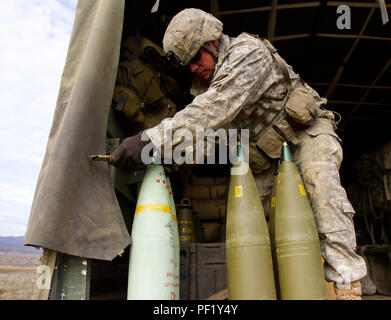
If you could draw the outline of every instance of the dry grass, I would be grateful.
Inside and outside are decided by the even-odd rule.
[[[29,254],[7,253],[0,253],[0,300],[31,300],[33,297],[34,290],[37,277],[37,268],[40,264],[40,254]]]

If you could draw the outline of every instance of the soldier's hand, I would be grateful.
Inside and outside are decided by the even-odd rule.
[[[111,154],[108,161],[112,165],[124,169],[128,170],[141,169],[145,166],[141,158],[141,152],[143,148],[149,141],[141,141],[141,132],[137,135],[133,136],[124,139],[117,149]]]

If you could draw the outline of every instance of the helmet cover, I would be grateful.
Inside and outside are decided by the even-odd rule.
[[[221,21],[220,21],[212,15],[199,9],[191,8],[183,10],[173,17],[166,30],[163,40],[163,48],[169,58],[173,57],[182,65],[187,65],[191,59],[195,56],[202,46],[209,41],[213,41],[219,39],[222,33],[223,25]]]

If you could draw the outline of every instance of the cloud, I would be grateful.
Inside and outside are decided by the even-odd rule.
[[[0,182],[0,207],[2,211],[0,215],[0,221],[1,229],[6,228],[4,235],[21,235],[25,232],[29,216],[29,211],[34,192],[34,187],[30,184],[17,184],[19,183],[11,184]]]
[[[0,142],[1,155],[0,159],[0,235],[23,235],[27,224],[36,183],[41,166],[51,125],[74,19],[76,0],[0,0],[0,107],[2,119],[0,126],[1,137]]]

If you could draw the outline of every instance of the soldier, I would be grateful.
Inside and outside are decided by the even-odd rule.
[[[222,33],[223,25],[220,21],[211,15],[198,9],[185,9],[177,14],[168,25],[163,41],[163,46],[168,58],[180,65],[188,65],[195,76],[191,92],[195,97],[193,101],[173,117],[163,120],[159,125],[145,131],[152,142],[159,150],[171,143],[172,147],[180,141],[162,138],[168,136],[168,130],[174,132],[185,128],[195,133],[196,129],[247,128],[250,133],[250,165],[254,174],[260,196],[265,208],[271,193],[275,163],[280,154],[282,144],[285,140],[290,144],[293,155],[306,187],[314,213],[321,242],[322,254],[325,260],[325,279],[334,282],[337,299],[361,299],[361,286],[359,280],[366,275],[366,266],[363,258],[356,253],[356,241],[353,220],[354,211],[340,182],[339,170],[342,159],[341,141],[335,132],[336,126],[333,113],[324,108],[328,100],[322,98],[293,71],[278,54],[275,48],[267,41],[246,33],[233,38]],[[110,163],[123,168],[132,169],[142,166],[141,151],[147,142],[141,140],[141,134],[125,139],[110,157]]]

